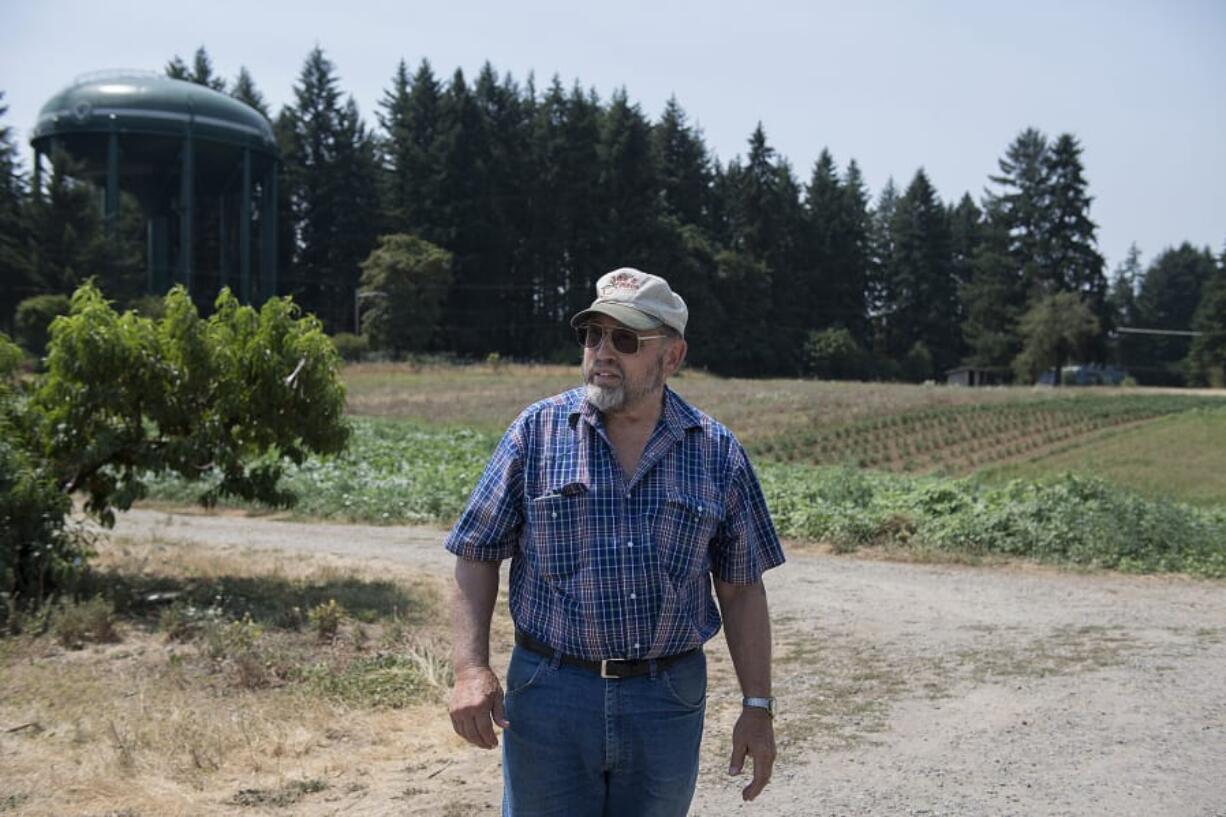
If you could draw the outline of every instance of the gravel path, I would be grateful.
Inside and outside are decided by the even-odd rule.
[[[1078,574],[1026,567],[982,568],[907,564],[814,554],[795,548],[787,565],[767,575],[775,628],[780,757],[772,785],[754,805],[739,802],[739,782],[725,776],[727,736],[739,702],[721,646],[712,644],[713,680],[701,778],[692,814],[698,817],[733,815],[1108,815],[1226,817],[1226,585],[1178,578]],[[221,515],[186,515],[138,509],[120,517],[115,533],[135,538],[156,537],[200,544],[329,553],[349,558],[390,560],[444,576],[453,566],[437,528],[307,524]],[[473,763],[487,780],[497,781],[496,755],[476,752]]]

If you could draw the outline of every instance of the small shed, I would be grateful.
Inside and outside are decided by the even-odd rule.
[[[985,367],[963,366],[946,370],[946,383],[950,385],[975,387],[980,386],[992,386],[1005,385],[1008,381],[1008,370],[1002,367]]]

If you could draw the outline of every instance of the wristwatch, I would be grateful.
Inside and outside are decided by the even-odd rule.
[[[743,697],[743,708],[755,708],[765,710],[772,719],[775,717],[775,697]]]

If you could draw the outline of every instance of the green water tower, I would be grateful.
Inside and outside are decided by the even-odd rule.
[[[74,159],[81,175],[104,190],[104,211],[111,230],[117,217],[121,189],[135,196],[147,219],[149,292],[160,294],[180,282],[196,295],[203,278],[194,261],[194,239],[207,227],[216,238],[218,250],[216,273],[218,287],[229,285],[244,303],[261,302],[277,293],[277,174],[279,157],[271,125],[265,117],[248,105],[207,87],[149,72],[111,71],[84,75],[51,98],[42,108],[32,137],[35,195],[41,195],[42,158],[62,152]]]

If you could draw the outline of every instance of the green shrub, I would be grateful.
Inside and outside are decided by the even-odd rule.
[[[118,641],[114,608],[111,602],[100,596],[96,596],[88,600],[80,602],[65,601],[51,615],[51,631],[56,640],[63,646],[70,649],[80,649],[87,643],[108,643]]]
[[[27,299],[18,304],[15,319],[16,341],[31,354],[40,357],[44,354],[49,340],[49,326],[55,318],[69,313],[71,305],[70,296],[62,294],[38,295]]]
[[[844,328],[832,328],[827,330],[810,332],[804,345],[803,356],[805,373],[821,379],[867,379],[871,367],[869,358],[850,332]]]
[[[359,362],[369,352],[370,346],[368,337],[364,335],[356,335],[345,331],[332,336],[331,340],[342,360],[349,362]]]

